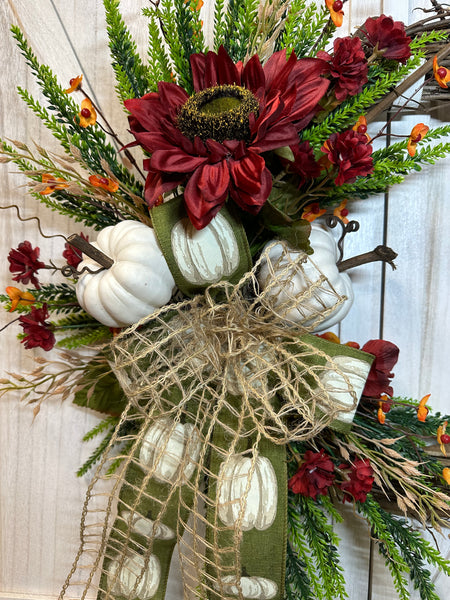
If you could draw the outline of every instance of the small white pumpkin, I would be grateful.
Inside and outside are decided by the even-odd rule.
[[[135,513],[131,520],[131,531],[132,531],[144,536],[150,537],[154,539],[169,540],[174,538],[175,534],[174,530],[163,523],[160,522],[156,523],[152,520]],[[126,524],[130,523],[130,511],[124,511],[121,513],[121,517],[125,522]]]
[[[163,417],[150,426],[143,439],[139,455],[141,466],[152,469],[154,478],[158,481],[164,483],[184,483],[191,478],[196,468],[202,445],[199,430],[192,424],[174,423],[172,419]]]
[[[179,269],[186,280],[196,285],[206,285],[218,282],[223,278],[231,276],[240,265],[240,252],[234,231],[227,219],[220,212],[207,226],[200,230],[196,229],[188,218],[184,218],[177,222],[171,231],[171,242],[173,254]]]
[[[161,567],[158,558],[151,554],[146,569],[144,558],[140,555],[135,555],[125,559],[121,568],[119,560],[113,560],[110,564],[108,570],[107,577],[109,585],[113,585],[112,593],[129,598],[133,593],[132,597],[142,600],[149,600],[156,594],[161,580]],[[137,587],[136,584],[137,580],[144,570],[144,574]],[[132,591],[136,585],[136,590]]]
[[[351,392],[352,389],[358,402],[364,389],[371,366],[371,363],[349,356],[340,355],[334,357],[326,364],[325,369],[319,376],[322,384],[332,399],[345,408],[353,406],[355,399]],[[352,423],[357,406],[355,406],[353,410],[339,413],[337,417],[339,421],[347,423]],[[345,379],[344,375],[348,377],[348,383]]]
[[[257,576],[245,577],[241,577],[239,580],[239,586],[236,582],[236,578],[232,575],[222,577],[223,587],[223,591],[227,594],[238,596],[242,593],[242,596],[247,599],[270,600],[276,596],[278,592],[278,586],[274,581],[267,578]],[[215,586],[218,591],[221,591],[220,587],[217,583]]]
[[[253,528],[260,530],[266,530],[273,524],[277,512],[278,490],[276,474],[269,459],[260,455],[254,459],[248,456],[234,455],[221,464],[217,482],[218,494],[218,514],[221,521],[227,526],[232,527],[239,519],[242,531],[247,531]],[[252,462],[255,463],[252,471]]]
[[[282,318],[289,322],[298,323],[308,325],[317,318],[319,313],[336,305],[337,299],[333,290],[340,296],[346,296],[345,300],[334,309],[313,331],[319,332],[329,328],[338,323],[346,316],[350,309],[354,298],[351,280],[346,273],[340,273],[336,264],[338,257],[337,245],[331,233],[320,226],[313,224],[311,230],[310,243],[314,251],[313,255],[298,267],[288,268],[289,262],[298,259],[299,251],[290,250],[283,258],[283,247],[281,243],[275,243],[268,252],[267,260],[263,260],[257,277],[262,289],[266,289],[267,295],[275,299],[276,307],[282,307]],[[326,283],[316,289],[298,305],[294,305],[294,298],[308,290],[320,277],[319,269],[332,287],[328,289]],[[272,283],[279,277],[281,283]],[[266,247],[274,243],[270,242]]]
[[[97,273],[83,273],[77,282],[76,291],[79,303],[88,313],[101,323],[110,327],[124,327],[137,322],[164,305],[170,300],[175,288],[175,282],[160,248],[153,229],[137,221],[123,221],[115,225],[103,229],[92,244],[113,260],[114,264],[109,269],[99,270],[101,266],[90,258],[85,256],[78,268],[79,272],[86,266],[92,271],[100,270]]]

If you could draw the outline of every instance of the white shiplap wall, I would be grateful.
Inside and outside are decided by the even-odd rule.
[[[449,411],[450,370],[448,366],[450,323],[449,298],[450,248],[448,234],[450,223],[447,195],[450,162],[449,158],[436,166],[411,176],[404,185],[391,191],[387,200],[380,196],[352,204],[352,217],[361,221],[361,231],[349,237],[346,249],[348,256],[371,249],[387,238],[387,243],[398,252],[397,271],[387,270],[384,288],[380,264],[368,265],[353,275],[356,296],[355,305],[339,330],[343,339],[364,342],[381,334],[401,347],[401,354],[394,381],[396,394],[418,397],[431,391],[434,409]],[[76,479],[75,471],[91,452],[89,445],[80,443],[82,435],[97,422],[97,416],[57,400],[44,406],[34,422],[31,408],[19,403],[19,396],[11,394],[0,402],[0,598],[13,599],[52,598],[57,596],[77,550],[79,516],[88,479]],[[113,74],[109,62],[102,4],[99,0],[1,0],[0,5],[0,55],[2,59],[0,94],[0,136],[53,147],[54,142],[35,117],[28,112],[15,93],[16,84],[37,92],[36,87],[8,32],[10,23],[19,24],[30,40],[39,59],[50,66],[64,85],[73,76],[83,71],[86,86],[95,96],[123,139],[127,139],[125,118],[115,97]],[[352,526],[339,527],[346,567],[350,600],[394,600],[397,596],[384,567],[370,543],[366,525],[355,519]],[[25,225],[17,221],[12,212],[1,211],[0,226],[3,261],[0,290],[11,284],[6,259],[9,250],[25,238],[39,246],[44,260],[61,255],[62,240],[43,240],[32,223]],[[384,13],[407,22],[420,18],[420,14],[411,12],[421,3],[417,0],[349,0],[345,7],[346,19],[340,35],[351,31],[367,17]],[[66,220],[25,199],[22,178],[3,165],[0,171],[2,205],[17,203],[24,207],[24,214],[41,216],[47,233],[73,233]],[[31,352],[25,354],[15,338],[17,330],[13,324],[1,337],[1,371],[24,372],[31,367]],[[144,0],[121,0],[123,13],[140,47],[145,49],[146,25],[139,13]],[[394,127],[397,133],[408,134],[417,118],[405,117]],[[448,597],[449,580],[437,576],[437,588],[443,599]],[[205,0],[204,20],[212,19],[212,0]],[[175,582],[169,600],[181,600],[181,592]],[[445,551],[449,547],[443,540],[440,547]],[[2,324],[6,323],[7,315],[1,314]]]

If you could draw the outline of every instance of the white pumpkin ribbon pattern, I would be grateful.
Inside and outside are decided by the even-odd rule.
[[[158,589],[161,579],[161,570],[160,563],[156,556],[150,554],[147,563],[143,556],[136,554],[125,559],[122,564],[119,560],[112,560],[108,569],[108,582],[114,593],[127,598],[132,597],[141,600],[149,600],[154,597]]]
[[[241,222],[229,208],[223,207],[207,226],[200,230],[196,230],[187,216],[182,197],[177,197],[152,209],[152,224],[161,248],[177,286],[185,295],[192,296],[214,283],[224,280],[237,283],[243,275],[251,269],[252,261],[245,231]]]
[[[201,437],[197,428],[192,424],[175,423],[170,418],[162,417],[150,426],[143,439],[139,455],[139,459],[142,467],[150,469],[153,478],[162,483],[182,484],[191,478],[197,465],[202,445]]]
[[[238,521],[243,532],[254,528],[260,530],[265,530],[273,524],[277,509],[278,489],[276,475],[272,464],[268,458],[261,456],[253,457],[237,455],[233,455],[221,464],[217,484],[219,492],[218,501],[218,513],[221,520],[226,526],[234,526]]]

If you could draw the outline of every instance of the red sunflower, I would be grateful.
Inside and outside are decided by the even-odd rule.
[[[183,185],[186,210],[196,229],[204,228],[219,211],[229,197],[242,209],[252,214],[257,214],[268,197],[272,186],[272,176],[261,153],[298,143],[298,132],[309,123],[329,85],[329,81],[320,76],[328,71],[326,62],[318,59],[297,59],[293,52],[287,60],[285,50],[274,53],[263,68],[257,54],[244,65],[240,62],[235,65],[222,46],[217,53],[212,52],[191,55],[194,92],[192,96],[175,83],[160,82],[157,90],[140,98],[127,100],[124,105],[130,112],[130,129],[138,144],[152,156],[143,163],[148,173],[145,189],[145,197],[150,207],[154,206],[162,194]]]

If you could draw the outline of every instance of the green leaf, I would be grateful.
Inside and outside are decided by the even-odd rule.
[[[84,386],[76,392],[73,402],[76,406],[86,407],[104,413],[114,415],[119,415],[126,407],[127,401],[122,389],[116,377],[105,360],[99,361],[94,359],[86,368],[82,376],[78,382],[78,386]]]

